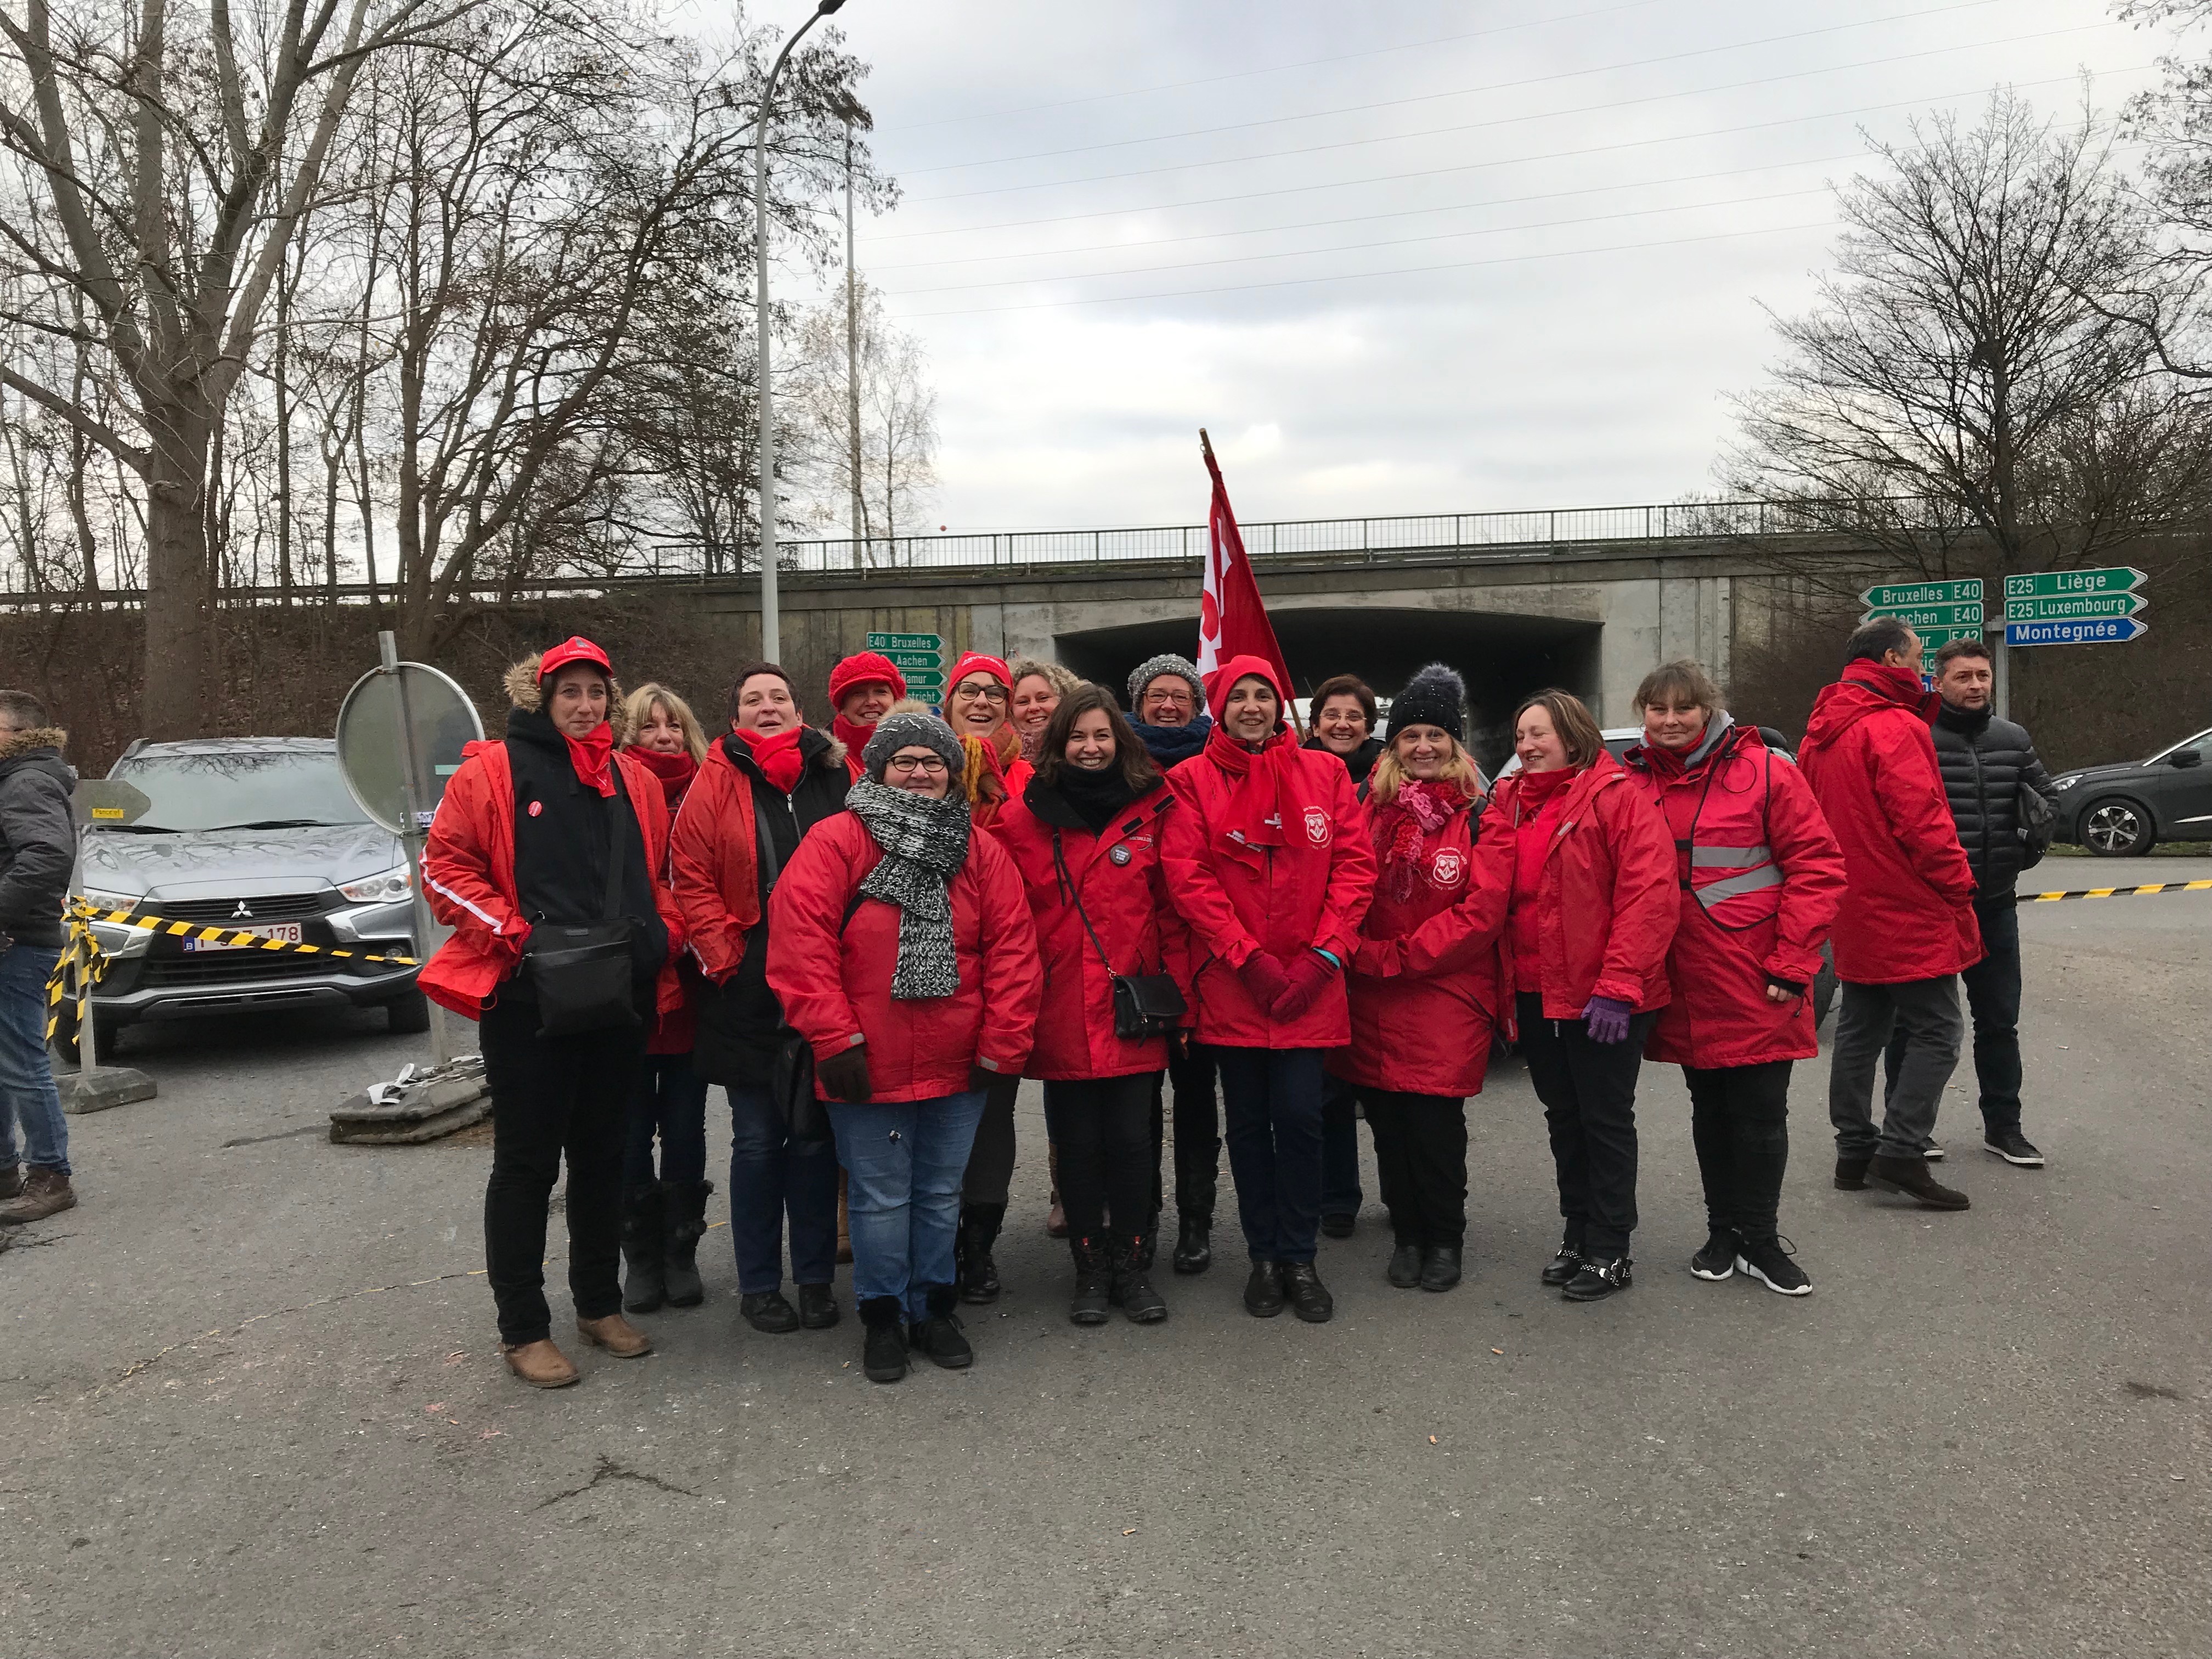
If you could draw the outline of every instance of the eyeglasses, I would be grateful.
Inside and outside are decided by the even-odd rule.
[[[942,757],[934,755],[917,757],[894,757],[887,763],[886,772],[901,775],[947,774],[951,769]]]
[[[994,684],[987,684],[980,687],[964,684],[954,689],[953,696],[1001,703],[1008,700],[1008,693],[1003,687]]]

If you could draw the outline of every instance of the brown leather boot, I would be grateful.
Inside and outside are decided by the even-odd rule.
[[[0,1169],[0,1201],[14,1199],[22,1192],[24,1180],[23,1170],[20,1165],[11,1164]]]
[[[0,1224],[13,1224],[36,1221],[74,1207],[77,1202],[68,1176],[53,1170],[33,1166],[24,1173],[19,1194],[0,1203]]]
[[[579,1381],[580,1372],[550,1338],[520,1345],[501,1344],[501,1353],[516,1377],[534,1388],[550,1389],[569,1386]]]
[[[652,1351],[652,1341],[617,1312],[599,1319],[578,1319],[577,1330],[593,1346],[605,1348],[616,1358],[642,1357]]]

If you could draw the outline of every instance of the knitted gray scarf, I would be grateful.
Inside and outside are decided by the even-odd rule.
[[[972,822],[967,801],[957,793],[938,800],[864,779],[853,786],[846,802],[884,855],[860,884],[860,894],[899,906],[901,915],[896,963],[890,993],[895,1000],[921,1000],[951,996],[959,988],[948,884],[967,858]]]

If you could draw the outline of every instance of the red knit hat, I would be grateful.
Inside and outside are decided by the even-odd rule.
[[[571,637],[543,653],[537,674],[541,681],[563,666],[578,661],[592,663],[599,666],[611,678],[613,672],[607,653],[588,639],[580,635]]]
[[[1000,658],[971,651],[961,656],[945,678],[946,696],[972,673],[985,672],[998,679],[1006,688],[1010,696],[1014,687],[1008,665]]]
[[[890,684],[895,697],[905,697],[908,689],[903,675],[886,656],[872,652],[864,652],[844,658],[834,667],[829,680],[829,697],[834,711],[848,690],[877,682]]]

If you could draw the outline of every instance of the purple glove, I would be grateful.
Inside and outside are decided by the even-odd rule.
[[[1290,981],[1281,964],[1262,950],[1255,952],[1237,972],[1243,987],[1261,1010],[1268,1010],[1289,987]]]
[[[1273,1020],[1284,1023],[1293,1022],[1310,1010],[1336,976],[1337,968],[1317,950],[1310,950],[1290,967],[1286,988],[1274,1001],[1270,1011]]]
[[[1626,1001],[1604,996],[1593,996],[1582,1012],[1588,1035],[1593,1042],[1608,1045],[1621,1042],[1628,1037],[1632,1006]]]

